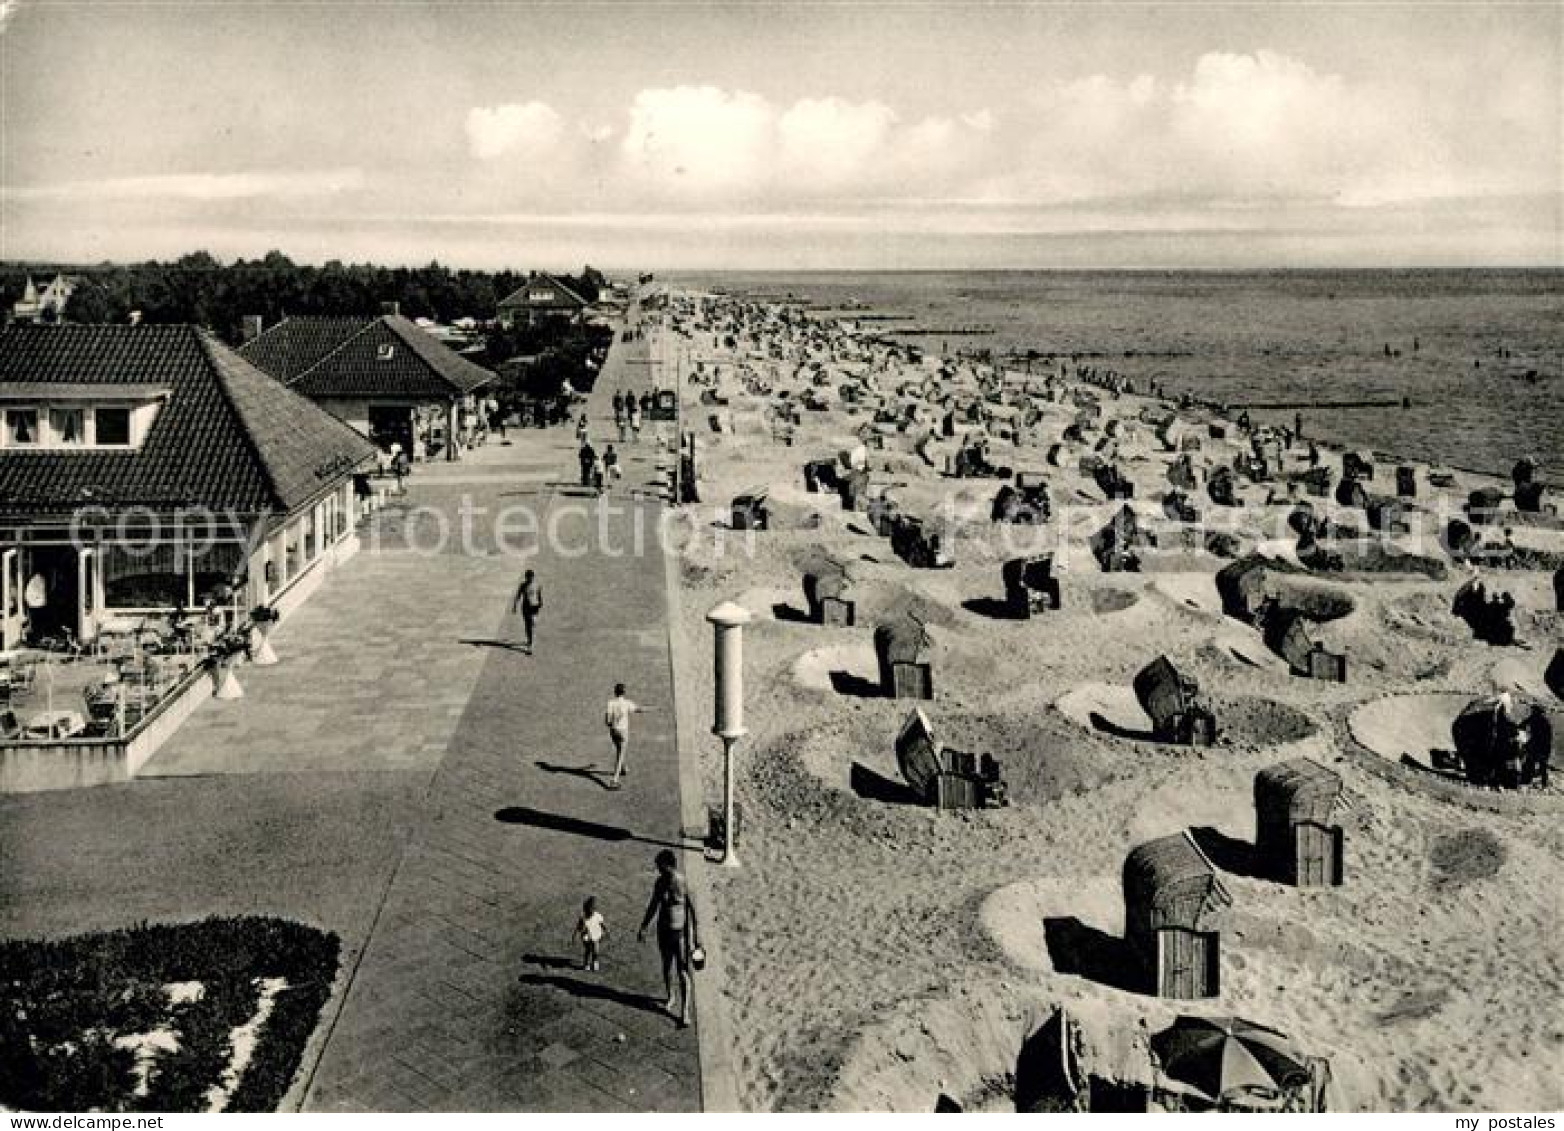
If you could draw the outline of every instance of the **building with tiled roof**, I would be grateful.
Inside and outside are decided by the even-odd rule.
[[[77,285],[77,280],[58,273],[54,278],[41,289],[36,286],[31,276],[27,278],[22,298],[13,304],[12,319],[18,322],[53,322],[61,318],[68,302]]]
[[[561,318],[579,322],[591,304],[573,289],[553,276],[541,273],[533,273],[526,282],[497,304],[497,319],[507,330],[519,325],[533,325],[548,319]]]
[[[197,606],[219,591],[234,605],[298,601],[307,576],[351,551],[358,502],[353,476],[376,462],[375,448],[339,420],[258,369],[204,330],[189,326],[15,325],[0,334],[0,647],[63,629],[90,640],[104,618]]]
[[[447,441],[462,434],[464,413],[473,411],[475,395],[493,382],[495,374],[465,359],[396,312],[374,317],[290,317],[251,338],[240,347],[240,355],[297,393],[306,396],[388,451],[393,443],[416,459],[443,449],[449,459],[457,456],[460,446]]]

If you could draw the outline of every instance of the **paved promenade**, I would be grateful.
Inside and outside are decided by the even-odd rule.
[[[542,528],[555,530],[557,546],[545,537],[532,560],[545,592],[536,655],[502,646],[521,626],[495,608],[486,658],[429,792],[422,821],[403,858],[304,1100],[309,1110],[695,1110],[701,1106],[695,1031],[678,1029],[661,1007],[663,993],[654,944],[638,945],[633,936],[653,880],[652,857],[663,845],[682,846],[662,557],[606,553],[655,528],[656,506],[630,503],[627,491],[606,511],[566,482],[575,478],[573,432],[552,485],[520,493],[544,504]],[[617,680],[653,712],[634,721],[629,777],[620,793],[605,788],[612,757],[601,710]],[[571,931],[582,900],[594,894],[610,925],[599,974],[581,972]],[[625,364],[632,347],[616,347],[594,397],[592,415],[618,386],[650,380],[647,371]],[[626,452],[627,488],[655,469],[646,440]]]
[[[663,557],[654,551],[658,504],[631,500],[631,489],[658,490],[652,429],[621,450],[627,478],[604,509],[577,489],[574,430],[511,430],[509,445],[489,444],[458,463],[421,465],[351,558],[274,635],[280,665],[239,669],[246,699],[205,704],[131,784],[0,799],[0,935],[50,935],[215,914],[279,914],[338,932],[343,941],[343,973],[289,1101],[307,1110],[699,1110],[701,1097],[696,1035],[666,1015],[655,944],[634,941],[660,847],[682,844]],[[613,758],[601,711],[617,680],[653,712],[635,719],[626,788],[603,788]],[[616,344],[591,405],[594,442],[610,438],[608,399],[616,388],[650,388],[643,343]],[[535,657],[508,646],[522,628],[506,611],[523,567],[539,571],[545,599]],[[600,973],[582,973],[570,931],[585,896],[595,895],[610,924]],[[512,524],[502,548],[494,524],[506,507],[526,507],[558,545]],[[647,554],[604,552],[633,544],[639,527]]]

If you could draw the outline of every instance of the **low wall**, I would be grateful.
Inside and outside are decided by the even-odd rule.
[[[64,739],[44,742],[0,742],[0,793],[23,793],[75,788],[125,782],[131,778],[204,700],[210,698],[214,690],[210,665],[200,663],[127,735],[119,738]]]
[[[211,698],[215,691],[215,682],[211,665],[204,663],[191,670],[180,688],[160,705],[160,709],[136,727],[129,737],[126,754],[126,775],[133,777],[202,703]]]

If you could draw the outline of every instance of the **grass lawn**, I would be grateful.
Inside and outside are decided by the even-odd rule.
[[[286,920],[238,916],[184,924],[152,925],[56,940],[0,942],[0,1106],[14,1110],[57,1111],[270,1112],[287,1092],[335,977],[339,951],[338,936]]]

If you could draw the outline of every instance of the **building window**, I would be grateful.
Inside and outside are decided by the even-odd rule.
[[[39,414],[37,408],[13,408],[5,411],[5,440],[8,445],[19,446],[33,446],[39,444]]]
[[[49,413],[49,421],[54,443],[69,446],[77,446],[85,443],[85,413],[82,408],[50,408]]]
[[[95,420],[96,444],[100,446],[128,446],[131,442],[131,409],[124,407],[108,407],[98,406],[94,413]]]

